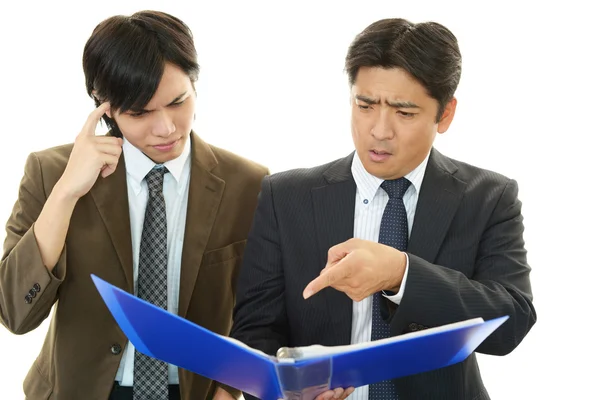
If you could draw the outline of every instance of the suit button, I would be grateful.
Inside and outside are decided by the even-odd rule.
[[[409,330],[413,332],[417,331],[418,329],[418,325],[415,323],[410,323],[409,326]]]
[[[121,353],[122,349],[120,345],[118,344],[113,344],[111,347],[111,353],[114,355],[119,355]]]
[[[40,292],[41,291],[41,287],[40,287],[39,283],[35,283],[33,286],[33,290],[36,292]]]
[[[29,292],[29,296],[32,296],[30,297],[35,298],[37,294],[37,292],[33,289],[32,288]]]
[[[25,301],[27,304],[31,304],[32,302],[32,298],[28,293],[25,297]]]

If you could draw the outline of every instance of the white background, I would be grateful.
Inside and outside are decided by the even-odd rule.
[[[436,147],[447,155],[513,177],[519,182],[526,227],[526,238],[538,322],[516,351],[505,357],[479,356],[482,375],[493,399],[592,398],[597,392],[598,335],[590,329],[598,317],[598,233],[597,168],[599,67],[596,57],[600,35],[591,2],[515,1],[490,2],[434,1],[339,1],[281,1],[268,4],[262,1],[164,2],[146,0],[86,2],[67,7],[65,2],[5,2],[0,8],[0,114],[1,128],[0,221],[6,221],[16,197],[27,153],[72,141],[94,105],[85,92],[81,61],[83,46],[96,24],[106,17],[154,8],[173,13],[188,23],[194,32],[202,70],[199,78],[196,130],[206,140],[267,165],[274,172],[296,167],[317,165],[349,154],[353,147],[349,131],[349,96],[343,68],[346,50],[354,35],[378,18],[403,17],[418,22],[431,19],[449,27],[458,38],[463,56],[463,76],[459,86],[457,115],[448,133],[437,138]],[[23,399],[21,382],[39,350],[49,323],[45,321],[36,331],[18,337],[0,327],[0,399]]]

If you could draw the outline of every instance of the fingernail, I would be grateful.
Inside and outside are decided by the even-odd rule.
[[[306,299],[313,295],[313,291],[311,289],[307,289],[303,292],[303,296],[305,300]]]

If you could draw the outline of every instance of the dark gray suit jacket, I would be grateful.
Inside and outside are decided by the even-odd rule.
[[[424,176],[407,251],[410,264],[404,296],[397,307],[387,304],[382,311],[388,318],[393,335],[478,317],[486,320],[506,315],[511,317],[477,348],[476,352],[497,355],[507,355],[520,343],[536,321],[523,238],[523,220],[516,182],[500,175],[448,158],[433,149]],[[257,209],[249,236],[238,283],[234,321],[231,336],[271,355],[283,346],[330,345],[349,345],[351,336],[352,302],[344,293],[328,288],[307,300],[301,296],[305,286],[318,275],[326,263],[328,248],[353,237],[356,186],[351,173],[352,155],[319,167],[294,170],[267,176],[263,181]],[[449,399],[489,399],[480,375],[475,353],[462,362],[446,368],[394,380],[397,390],[402,400]]]

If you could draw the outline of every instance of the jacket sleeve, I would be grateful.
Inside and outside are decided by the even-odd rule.
[[[234,321],[230,336],[252,347],[274,356],[279,348],[288,345],[288,325],[284,293],[285,287],[276,215],[274,211],[270,180],[267,175],[263,181],[257,208],[244,253],[242,266],[238,280],[236,304],[234,310]]]
[[[527,334],[538,318],[532,303],[533,299],[529,276],[530,268],[527,263],[523,235],[524,229],[517,183],[512,179],[504,187],[479,241],[473,276],[468,277],[456,270],[428,262],[417,256],[409,254],[410,266],[407,277],[406,288],[403,298],[390,319],[392,334],[398,335],[412,330],[438,326],[462,320],[480,317],[486,320],[506,315],[510,318],[488,337],[478,348],[477,352],[495,355],[505,355],[514,350]]]
[[[50,273],[44,264],[34,233],[34,225],[41,212],[47,198],[44,187],[43,172],[39,158],[32,152],[27,158],[24,174],[19,187],[18,198],[14,205],[12,212],[5,227],[6,233],[0,267],[0,322],[15,334],[22,334],[32,331],[49,315],[51,309],[57,298],[58,288],[65,278],[66,268],[66,249],[63,249],[58,262]]]

